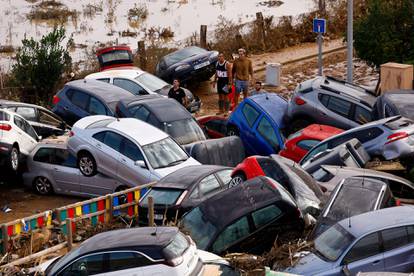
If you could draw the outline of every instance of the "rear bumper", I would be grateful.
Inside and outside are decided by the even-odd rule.
[[[3,165],[7,163],[7,161],[9,158],[12,147],[12,146],[13,145],[1,142],[0,143],[0,165]]]

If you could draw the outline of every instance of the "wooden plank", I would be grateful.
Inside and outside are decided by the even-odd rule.
[[[207,25],[201,25],[200,28],[200,47],[206,49],[207,49]]]
[[[147,67],[147,58],[145,46],[145,41],[141,40],[142,41],[138,41],[138,52],[140,64],[140,68],[145,71]]]
[[[394,63],[387,63],[381,65],[380,73],[381,83],[381,93],[385,93],[389,91],[403,89],[413,89],[413,82],[414,76],[413,69],[413,65]]]
[[[68,250],[69,252],[72,248],[73,242],[72,223],[72,220],[69,218],[66,219],[67,235],[67,242]]]
[[[2,250],[3,255],[7,253],[9,245],[9,239],[7,229],[8,226],[5,224],[3,224],[1,228],[2,230]]]

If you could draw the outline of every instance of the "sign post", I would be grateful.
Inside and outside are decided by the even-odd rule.
[[[322,46],[323,40],[322,33],[323,35],[326,31],[326,21],[325,19],[321,19],[315,18],[313,21],[313,32],[318,34],[317,40],[318,46],[318,75],[321,76],[322,76],[323,61],[322,60]]]

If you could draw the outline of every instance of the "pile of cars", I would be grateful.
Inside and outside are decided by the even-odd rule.
[[[171,86],[157,77],[132,66],[130,49],[109,47],[97,53],[103,70],[80,80],[68,82],[53,98],[53,112],[39,106],[0,100],[0,160],[14,172],[22,172],[25,185],[44,195],[55,193],[89,197],[99,196],[154,181],[152,188],[140,199],[138,228],[100,234],[83,243],[79,248],[48,265],[46,275],[114,273],[129,275],[152,273],[179,275],[201,275],[210,259],[233,252],[261,254],[269,250],[275,242],[282,243],[289,239],[303,235],[306,228],[311,228],[309,239],[314,241],[314,250],[286,272],[290,273],[332,275],[365,271],[408,271],[414,267],[411,257],[414,233],[413,208],[405,205],[414,203],[414,184],[407,177],[411,171],[414,151],[414,121],[404,115],[410,112],[409,102],[401,103],[401,95],[410,97],[410,93],[397,91],[377,97],[364,88],[328,77],[320,77],[300,83],[289,101],[273,93],[264,93],[244,99],[227,119],[217,116],[194,118],[191,113],[199,109],[201,102],[186,89],[191,104],[187,109],[165,95]],[[200,78],[207,76],[217,54],[191,47],[163,57],[159,64],[157,74],[168,81],[187,70],[198,70]],[[405,176],[367,168],[368,164],[394,161],[405,168]],[[148,225],[149,197],[153,197],[155,227]],[[222,265],[235,273],[223,260],[209,265]],[[172,224],[178,225],[185,235],[176,228],[163,226]],[[52,135],[60,138],[43,139]]]

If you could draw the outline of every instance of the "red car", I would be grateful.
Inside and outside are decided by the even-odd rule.
[[[206,132],[209,138],[215,139],[218,138],[222,138],[226,136],[227,127],[227,119],[224,117],[220,116],[208,115],[209,116],[204,116],[197,118],[197,120],[200,125]]]
[[[279,155],[290,159],[298,163],[306,154],[310,149],[323,140],[343,132],[343,130],[341,129],[325,125],[313,124],[289,136],[285,143],[284,149],[279,152]]]
[[[117,45],[119,46],[114,46],[98,49],[96,55],[98,59],[101,71],[117,68],[124,67],[130,67],[134,66],[133,63],[133,57],[131,47],[123,45]]]

